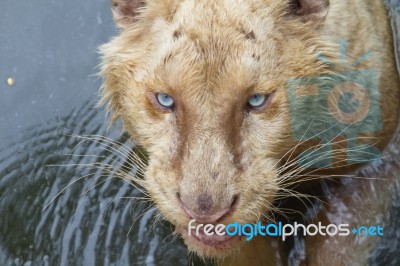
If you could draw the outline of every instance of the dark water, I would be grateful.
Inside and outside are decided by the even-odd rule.
[[[100,80],[94,76],[98,59],[95,49],[116,33],[113,24],[108,0],[66,1],[44,0],[28,1],[3,0],[0,6],[0,213],[0,265],[177,265],[200,264],[190,259],[182,242],[171,235],[172,229],[168,223],[153,223],[157,212],[151,204],[139,198],[146,197],[129,182],[121,179],[120,175],[135,175],[135,169],[131,169],[129,159],[130,143],[117,126],[108,130],[104,112],[96,108],[97,96]],[[391,204],[383,210],[387,231],[384,238],[380,239],[370,259],[371,265],[400,265],[400,209],[399,186],[395,181],[388,188],[386,197],[374,195],[378,202],[390,199]],[[400,175],[398,160],[394,160],[386,172]],[[394,158],[400,158],[398,146],[400,141],[396,139],[390,151]],[[389,1],[397,10],[400,15],[400,1]],[[295,245],[294,251],[301,253],[303,247]],[[15,82],[12,86],[6,84],[9,77]],[[394,15],[394,23],[400,23]],[[377,167],[365,171],[373,172]],[[381,213],[372,214],[379,218]]]
[[[142,265],[146,264],[183,265],[189,263],[182,243],[169,236],[171,229],[166,225],[153,226],[154,209],[146,203],[141,203],[136,199],[145,196],[128,182],[117,177],[122,172],[134,175],[136,169],[130,169],[127,156],[122,144],[128,145],[125,137],[117,135],[118,130],[111,132],[105,132],[104,114],[93,108],[93,103],[87,102],[69,115],[55,120],[49,120],[48,125],[31,128],[25,132],[23,138],[27,140],[2,149],[0,192],[1,198],[0,208],[2,215],[0,222],[1,241],[0,250],[0,265],[50,265]],[[89,134],[107,136],[113,138],[115,142],[93,137],[88,140],[69,135],[71,133],[79,135]],[[72,150],[74,155],[67,156]]]

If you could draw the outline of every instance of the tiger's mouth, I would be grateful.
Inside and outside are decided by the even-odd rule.
[[[216,232],[211,230],[214,234],[208,235],[205,233],[204,226],[199,229],[193,229],[189,230],[187,226],[179,226],[175,229],[177,233],[182,236],[189,250],[197,253],[198,255],[206,257],[219,257],[221,258],[227,256],[231,252],[239,248],[240,244],[244,242],[244,238],[241,236],[219,235],[214,233]]]

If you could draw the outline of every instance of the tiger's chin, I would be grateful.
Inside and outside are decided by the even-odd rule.
[[[190,252],[194,252],[196,254],[200,257],[204,258],[219,259],[223,259],[239,250],[245,241],[245,239],[241,236],[233,236],[225,235],[221,236],[216,234],[212,235],[206,235],[201,229],[197,235],[196,230],[192,229],[189,233],[187,226],[176,226],[176,232],[182,237]]]

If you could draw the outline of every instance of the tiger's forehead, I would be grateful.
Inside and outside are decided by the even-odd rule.
[[[191,38],[199,41],[199,44],[206,42],[215,44],[222,43],[233,36],[241,36],[254,41],[259,40],[265,40],[272,37],[276,29],[276,12],[278,12],[276,7],[269,7],[264,2],[261,6],[260,1],[221,0],[219,1],[189,0],[181,2],[173,12],[173,15],[170,20],[165,20],[169,29],[173,29],[175,37],[183,34]],[[238,40],[238,44],[243,40]]]
[[[136,81],[146,84],[148,90],[159,91],[188,98],[203,98],[217,96],[224,98],[238,97],[259,82],[260,76],[265,76],[273,66],[276,59],[273,31],[273,21],[269,21],[267,13],[262,19],[255,15],[249,1],[222,0],[224,1],[182,1],[175,11],[174,18],[170,20],[160,19],[155,22],[152,29],[152,42],[148,44],[148,55],[142,67],[136,68]],[[272,56],[267,61],[265,56]]]
[[[220,0],[216,1],[202,0],[182,0],[177,2],[173,10],[170,11],[169,21],[176,22],[181,22],[187,24],[195,23],[198,24],[207,24],[211,26],[218,24],[222,26],[229,26],[234,25],[239,26],[251,21],[254,24],[269,17],[276,17],[277,13],[281,12],[281,4],[275,3],[278,1],[261,0],[249,0],[245,1],[239,0]]]
[[[213,91],[217,92],[220,88],[224,91],[230,91],[234,89],[241,89],[255,85],[260,77],[260,74],[268,71],[262,58],[273,54],[274,46],[271,40],[268,48],[264,45],[257,43],[254,32],[244,33],[236,29],[222,28],[220,30],[216,29],[214,34],[207,33],[203,35],[191,32],[187,33],[182,30],[178,32],[171,32],[169,36],[152,56],[153,65],[149,64],[150,72],[154,72],[151,78],[158,82],[167,84],[153,84],[156,86],[167,86],[178,90],[182,89],[186,90],[188,87],[197,88],[201,90]],[[268,60],[269,64],[273,63],[274,59]],[[232,87],[228,90],[226,86]]]

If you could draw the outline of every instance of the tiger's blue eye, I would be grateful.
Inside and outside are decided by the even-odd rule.
[[[162,107],[170,109],[171,108],[173,108],[175,103],[173,98],[166,94],[161,93],[157,93],[159,94],[156,94],[156,98],[158,102]]]
[[[255,94],[249,98],[248,103],[247,103],[250,108],[254,109],[258,109],[263,107],[267,101],[267,96],[265,95],[259,94]]]

